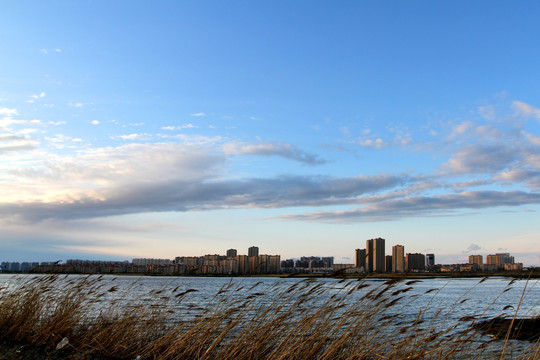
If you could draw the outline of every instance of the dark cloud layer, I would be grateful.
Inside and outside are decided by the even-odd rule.
[[[495,191],[468,191],[457,194],[453,194],[434,196],[407,197],[395,200],[385,200],[368,204],[360,208],[351,210],[330,212],[326,211],[316,212],[298,215],[284,215],[277,218],[292,220],[319,221],[328,222],[364,222],[397,220],[408,217],[417,216],[432,216],[451,215],[459,210],[482,209],[507,206],[519,206],[527,204],[540,204],[540,193],[530,193],[518,191],[509,191],[505,192]]]
[[[355,202],[358,196],[396,187],[404,183],[404,177],[384,176],[341,178],[285,176],[271,179],[258,179],[211,181],[175,181],[150,183],[136,183],[120,188],[102,190],[98,199],[89,196],[80,198],[75,201],[50,203],[36,202],[0,205],[0,212],[5,217],[14,217],[31,221],[36,221],[49,218],[87,218],[146,212],[183,211],[234,208],[280,208],[284,207],[338,205],[349,202]]]

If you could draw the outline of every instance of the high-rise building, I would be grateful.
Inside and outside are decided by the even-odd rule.
[[[261,272],[259,256],[248,256],[248,273],[251,274],[260,274]]]
[[[255,246],[253,246],[248,248],[248,256],[259,256],[259,248]]]
[[[431,267],[433,267],[435,264],[435,255],[433,254],[426,254],[426,266]]]
[[[404,246],[402,245],[396,245],[392,247],[392,272],[401,273],[405,272],[405,259]]]
[[[366,254],[365,258],[366,266],[365,268],[367,273],[373,272],[373,256],[374,258],[373,249],[373,240],[371,239],[366,241]]]
[[[236,257],[237,255],[237,250],[235,249],[229,249],[228,251],[227,249],[226,256],[227,258]]]
[[[238,268],[238,274],[243,275],[248,274],[249,270],[249,260],[248,262],[249,257],[245,255],[237,255],[236,260],[237,258]]]
[[[385,258],[385,272],[392,272],[392,256],[390,255],[386,255]]]
[[[332,256],[330,257],[322,257],[321,259],[324,263],[325,265],[323,266],[329,268],[333,267],[334,263],[334,257]]]
[[[385,240],[381,238],[377,238],[373,239],[366,240],[366,266],[368,272],[384,272],[386,267],[385,250]]]
[[[424,254],[416,253],[409,253],[407,254],[406,255],[406,267],[407,271],[424,271],[425,269],[425,256]]]
[[[358,268],[363,268],[365,271],[366,269],[366,249],[356,249],[355,252],[355,267]]]

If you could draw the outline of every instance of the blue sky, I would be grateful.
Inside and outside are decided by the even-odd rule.
[[[335,256],[337,262],[351,262],[355,248],[363,248],[366,239],[382,236],[388,245],[403,244],[407,252],[434,252],[439,263],[464,262],[469,254],[509,252],[526,265],[540,265],[540,53],[538,49],[540,4],[533,1],[508,2],[350,1],[226,1],[188,2],[98,1],[4,1],[0,24],[0,153],[0,252],[2,260],[119,259],[222,253],[233,247],[246,254],[249,246],[258,245],[262,253],[279,254],[286,258],[308,255]]]

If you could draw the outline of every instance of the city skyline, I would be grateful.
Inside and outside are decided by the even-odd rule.
[[[0,43],[5,54],[0,60],[0,252],[5,260],[47,261],[53,258],[162,258],[171,253],[194,255],[218,249],[246,249],[255,242],[268,253],[280,253],[285,259],[304,255],[333,256],[338,263],[355,263],[354,250],[375,236],[403,245],[412,253],[435,254],[440,263],[466,262],[471,254],[511,253],[526,266],[540,266],[540,83],[540,50],[533,45],[540,35],[538,2],[496,3],[486,1],[447,3],[420,2],[280,2],[210,1],[202,3],[125,1],[107,2],[35,2],[3,1]]]
[[[520,262],[515,263],[515,257],[507,253],[487,254],[485,264],[482,255],[472,254],[468,255],[468,262],[452,264],[443,264],[435,261],[435,254],[410,253],[405,251],[405,246],[398,244],[391,246],[391,255],[387,255],[385,244],[386,240],[381,238],[366,239],[366,249],[354,249],[354,262],[348,262],[338,265],[354,265],[354,268],[360,268],[367,273],[386,273],[390,272],[397,273],[410,272],[409,261],[409,256],[421,256],[421,260],[417,258],[413,260],[416,264],[423,264],[421,268],[411,268],[418,270],[426,270],[435,265],[476,265],[480,267],[484,265],[491,265],[518,264],[522,266]],[[165,265],[183,263],[183,259],[190,259],[196,263],[195,259],[210,258],[214,260],[222,260],[234,258],[244,258],[275,257],[280,258],[281,254],[259,254],[259,246],[250,246],[247,250],[247,254],[239,254],[237,249],[230,248],[220,254],[215,252],[202,255],[183,255],[166,258],[150,258],[140,257],[131,259],[132,264],[137,265],[156,264]],[[125,263],[131,263],[127,259],[116,259],[111,261],[103,259],[72,259],[52,261],[50,259],[41,263],[47,265],[72,262]],[[334,256],[304,255],[285,259],[281,262],[296,260],[310,261],[316,260],[334,264]],[[30,261],[23,261],[18,260],[10,263],[33,263]],[[41,262],[32,262],[36,265]],[[377,259],[380,260],[377,266]]]

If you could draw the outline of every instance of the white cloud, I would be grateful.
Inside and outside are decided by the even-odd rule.
[[[124,140],[136,140],[147,139],[151,137],[149,134],[145,133],[134,133],[132,134],[125,135],[121,135],[114,137],[116,138]]]
[[[26,129],[22,129],[17,131],[16,133],[22,135],[26,135],[37,132],[38,129],[32,128],[28,128]]]
[[[177,126],[165,126],[160,129],[167,130],[171,130],[171,131],[175,130],[179,130],[189,128],[198,128],[198,127],[190,123],[186,124],[184,124]]]
[[[41,125],[41,121],[36,119],[32,120],[20,120],[14,119],[9,115],[5,117],[0,119],[0,129],[8,130],[8,129],[12,124],[19,125]]]
[[[198,112],[200,113],[191,113],[190,116],[197,117],[203,117],[207,115],[203,112]]]
[[[374,140],[371,139],[359,140],[359,145],[363,147],[374,148],[379,149],[384,147],[388,145],[382,140],[383,139],[378,138]]]
[[[79,143],[83,141],[81,138],[75,138],[63,135],[64,134],[57,134],[53,137],[45,137],[45,140],[49,142],[52,146],[58,149],[71,148],[75,147],[73,143]]]
[[[21,136],[12,134],[7,134],[3,133],[5,134],[0,134],[0,155],[10,152],[22,151],[26,151],[36,149],[38,144],[38,141],[29,138],[25,136]]]
[[[121,197],[133,204],[148,201],[157,205],[164,199],[152,200],[152,196],[167,197],[166,193],[176,196],[194,191],[193,196],[205,195],[196,191],[201,190],[189,182],[199,182],[214,178],[220,173],[225,158],[204,147],[171,143],[159,143],[157,144],[133,144],[80,151],[74,156],[56,156],[44,159],[40,165],[21,167],[16,166],[9,171],[11,181],[4,181],[3,192],[0,202],[0,209],[8,203],[19,201],[26,202],[35,202],[35,210],[39,212],[41,207],[50,205],[58,210],[64,205],[78,203],[86,201],[91,212],[103,206],[106,208]],[[77,140],[60,134],[47,140],[60,146]],[[146,194],[137,192],[144,186],[149,186],[158,191],[146,198]],[[4,141],[20,139],[14,136]],[[165,190],[162,184],[170,183]]]
[[[77,108],[81,108],[85,106],[84,105],[82,102],[78,102],[74,103],[70,102],[69,104],[68,102],[68,106]]]
[[[91,123],[93,125],[98,125],[101,123],[97,120],[92,120]]]
[[[406,146],[408,145],[412,142],[412,138],[411,134],[407,133],[398,133],[395,137],[394,139],[394,143],[401,146]]]
[[[527,117],[534,117],[540,120],[540,109],[532,106],[523,102],[519,101],[515,100],[517,101],[513,101],[512,106],[513,110],[515,111],[517,115],[519,115]]]
[[[352,135],[350,131],[349,127],[343,126],[345,127],[340,127],[340,130],[343,136],[347,138],[350,138]]]
[[[45,97],[46,93],[44,92],[40,92],[39,94],[35,94],[30,96],[31,98],[36,99],[42,98]]]
[[[55,52],[61,53],[63,51],[59,48],[57,48],[56,47]]]
[[[56,122],[51,121],[47,122],[47,124],[55,126],[67,124],[66,123],[65,121],[58,121]]]
[[[464,134],[472,128],[473,128],[474,124],[473,122],[469,121],[465,121],[453,127],[452,131],[448,138],[450,139],[448,140],[452,140],[455,138]]]
[[[200,145],[207,144],[213,144],[222,141],[224,139],[220,136],[208,137],[207,136],[197,135],[175,134],[176,135],[159,134],[158,136],[162,138],[173,139],[177,139],[181,140],[186,144],[196,144]]]
[[[486,146],[482,145],[474,145],[463,148],[451,157],[442,167],[443,169],[454,173],[461,174],[467,173],[472,174],[497,172],[511,165],[519,156],[512,148],[506,148],[501,145]]]
[[[478,112],[483,118],[487,120],[492,121],[496,119],[496,112],[495,107],[491,105],[486,105],[488,106],[479,106],[477,110],[478,110]]]
[[[523,131],[522,133],[530,144],[536,146],[540,146],[540,137],[534,135],[530,133]]]
[[[5,108],[0,108],[0,115],[10,117],[14,115],[18,115],[18,113],[16,109],[14,108],[7,108],[3,107]]]

